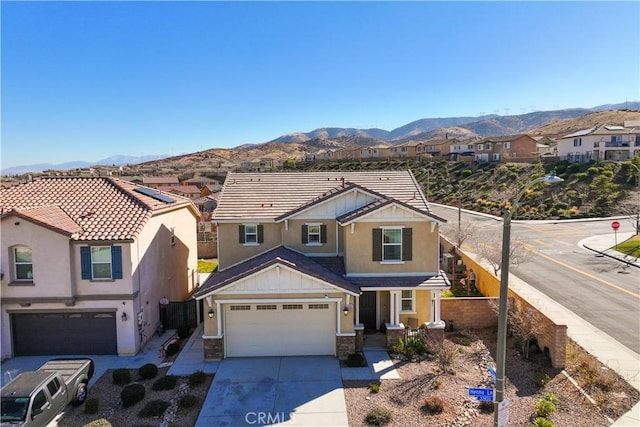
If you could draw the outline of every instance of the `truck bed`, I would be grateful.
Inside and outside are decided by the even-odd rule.
[[[47,362],[38,369],[40,371],[51,372],[55,372],[59,373],[65,382],[68,383],[70,379],[85,367],[85,365],[94,363],[89,359],[54,359]],[[90,366],[88,376],[90,380],[93,374],[93,366]]]

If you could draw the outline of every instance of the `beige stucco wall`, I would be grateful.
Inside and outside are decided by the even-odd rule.
[[[430,321],[431,308],[430,299],[430,291],[416,290],[414,297],[414,308],[415,312],[411,313],[405,312],[400,312],[400,322],[405,325],[409,325],[409,318],[413,318],[417,319],[419,325],[423,324]]]
[[[219,269],[223,270],[235,264],[259,254],[281,245],[281,230],[282,224],[268,223],[261,223],[264,227],[264,243],[260,244],[239,244],[239,223],[230,224],[226,223],[221,223],[216,226],[218,226],[218,261]]]
[[[288,230],[282,225],[282,236],[281,240],[284,245],[297,251],[309,254],[335,254],[336,250],[336,220],[288,220]],[[313,244],[302,244],[302,226],[306,224],[324,224],[327,228],[327,242],[321,245]]]
[[[437,224],[431,232],[431,222],[426,221],[416,221],[401,223],[406,227],[413,229],[412,234],[413,249],[412,260],[401,263],[384,264],[378,261],[372,261],[372,229],[384,226],[396,226],[400,224],[389,222],[360,222],[356,224],[353,234],[349,225],[344,231],[345,249],[345,265],[347,274],[369,273],[390,274],[438,272],[439,249],[438,244],[438,235],[439,229]]]

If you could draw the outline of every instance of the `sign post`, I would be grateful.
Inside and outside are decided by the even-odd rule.
[[[614,231],[614,243],[615,241],[614,250],[617,246],[617,230],[619,229],[620,225],[621,224],[617,221],[613,221],[611,224],[611,226]]]

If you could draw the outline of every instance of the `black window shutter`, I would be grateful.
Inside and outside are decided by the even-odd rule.
[[[264,242],[264,234],[263,225],[258,225],[257,228],[257,240],[259,244]]]
[[[372,254],[373,261],[382,261],[382,229],[374,228],[372,231]]]
[[[308,226],[306,225],[302,225],[302,242],[303,244],[307,244],[308,242]]]
[[[402,231],[402,252],[404,261],[412,261],[412,228],[404,228]]]
[[[320,227],[321,236],[320,237],[321,243],[326,243],[327,241],[327,226],[324,224],[323,223]]]
[[[245,227],[244,225],[240,225],[239,228],[239,242],[240,244],[244,244],[245,242]]]
[[[121,252],[121,246],[111,246],[112,266],[112,275],[113,279],[122,279],[123,277],[122,257]]]

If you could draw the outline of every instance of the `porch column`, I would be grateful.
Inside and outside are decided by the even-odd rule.
[[[222,314],[221,309],[222,305],[219,301],[215,301],[216,307],[216,311],[217,317],[216,316],[217,325],[217,334],[218,336],[222,336]]]
[[[441,320],[441,308],[440,304],[441,296],[441,291],[431,291],[436,294],[435,295],[435,317],[434,321],[438,324]]]
[[[394,304],[395,293],[394,291],[390,291],[390,318],[389,320],[390,324],[395,324],[395,302]]]
[[[396,291],[395,303],[396,305],[395,315],[394,324],[398,325],[399,323],[400,325],[399,319],[399,315],[401,311],[401,291]]]
[[[355,297],[355,324],[358,325],[360,324],[359,311],[359,295],[358,295],[356,296]]]

